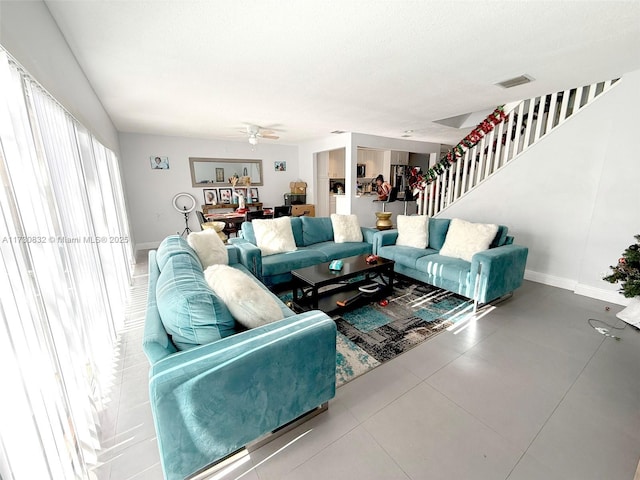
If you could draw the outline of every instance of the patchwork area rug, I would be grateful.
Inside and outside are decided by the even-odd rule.
[[[401,277],[395,281],[393,294],[387,297],[389,304],[383,307],[376,302],[332,317],[336,323],[338,331],[337,342],[337,362],[336,379],[338,387],[442,332],[455,323],[472,315],[473,302],[461,296],[429,285],[417,284],[410,280]],[[291,300],[291,292],[279,295],[284,302]]]

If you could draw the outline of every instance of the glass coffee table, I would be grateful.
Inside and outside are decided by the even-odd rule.
[[[297,312],[319,309],[328,314],[351,308],[381,297],[391,294],[393,288],[394,272],[394,261],[381,258],[371,265],[366,262],[367,254],[343,258],[343,268],[339,271],[331,271],[328,262],[291,271],[294,280],[293,291],[293,307]],[[367,291],[361,291],[360,287]]]

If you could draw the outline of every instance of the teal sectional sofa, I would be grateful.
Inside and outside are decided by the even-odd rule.
[[[163,472],[167,479],[182,479],[221,459],[306,413],[324,404],[335,395],[336,339],[336,324],[323,312],[313,311],[297,315],[278,300],[285,318],[261,327],[243,331],[229,316],[229,311],[208,286],[204,278],[202,266],[194,250],[180,236],[171,236],[164,240],[157,251],[149,251],[149,289],[143,341],[143,347],[151,365],[149,376],[149,392]],[[227,246],[229,265],[249,273],[239,262],[238,248]]]
[[[363,254],[370,254],[373,250],[373,238],[378,229],[362,227],[363,242],[335,243],[332,223],[329,217],[303,217],[291,217],[291,223],[297,250],[273,255],[263,256],[257,245],[252,223],[247,221],[242,224],[242,238],[233,238],[228,241],[238,248],[241,263],[266,285],[271,286],[290,281],[292,270],[302,268],[337,259]]]
[[[444,244],[451,219],[441,218],[428,218],[428,246],[424,249],[407,246],[395,245],[398,235],[398,229],[377,232],[374,237],[374,253],[382,257],[395,261],[394,271],[412,278],[459,294],[474,300],[479,304],[485,304],[512,292],[522,285],[529,248],[513,244],[514,237],[508,235],[507,227],[501,225],[489,249],[475,254],[470,262],[461,259],[444,256],[438,253]]]

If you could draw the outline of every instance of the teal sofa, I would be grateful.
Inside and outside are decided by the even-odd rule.
[[[529,248],[513,244],[514,237],[508,235],[508,227],[500,225],[497,233],[489,249],[475,254],[470,262],[461,259],[439,255],[440,250],[444,244],[451,219],[441,218],[428,218],[428,245],[425,249],[395,245],[398,235],[397,229],[382,231],[374,235],[374,253],[382,257],[395,261],[395,272],[432,285],[457,293],[473,300],[478,304],[485,304],[512,292],[522,285]]]
[[[302,268],[337,259],[363,254],[371,254],[373,250],[373,238],[378,229],[362,227],[363,242],[335,243],[332,223],[330,217],[313,217],[303,216],[290,218],[297,250],[273,255],[263,256],[257,245],[252,222],[243,222],[241,229],[242,238],[232,238],[228,241],[238,248],[241,263],[266,285],[270,286],[291,281],[291,270]]]
[[[326,403],[335,395],[336,327],[333,321],[322,312],[312,311],[297,315],[280,302],[285,318],[261,327],[244,331],[228,317],[228,310],[207,286],[198,256],[180,236],[170,236],[162,242],[158,250],[149,252],[149,276],[148,299],[142,347],[151,365],[149,376],[149,392],[163,472],[166,479],[182,479],[241,449],[246,445]],[[227,249],[230,266],[248,272],[238,261],[238,250],[230,245]],[[202,333],[197,330],[204,323],[214,324]],[[182,327],[175,329],[175,318],[185,322]],[[193,345],[199,340],[207,344]]]

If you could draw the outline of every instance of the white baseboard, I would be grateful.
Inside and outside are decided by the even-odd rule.
[[[526,269],[524,278],[530,281],[573,291],[576,294],[585,296],[607,302],[625,306],[629,304],[630,299],[627,299],[617,292],[609,290],[578,283],[576,280],[551,275]]]
[[[577,284],[577,285],[574,291],[576,294],[586,296],[607,302],[625,306],[629,304],[631,299],[626,298],[618,292],[599,288],[583,284]]]
[[[562,277],[558,277],[551,275],[543,273],[530,270],[525,270],[524,278],[533,282],[540,283],[551,286],[574,291],[577,284],[578,283],[574,280]]]
[[[138,243],[135,245],[134,254],[136,254],[137,256],[138,251],[143,250],[155,249],[159,247],[161,241],[156,241],[158,242],[148,242]]]

